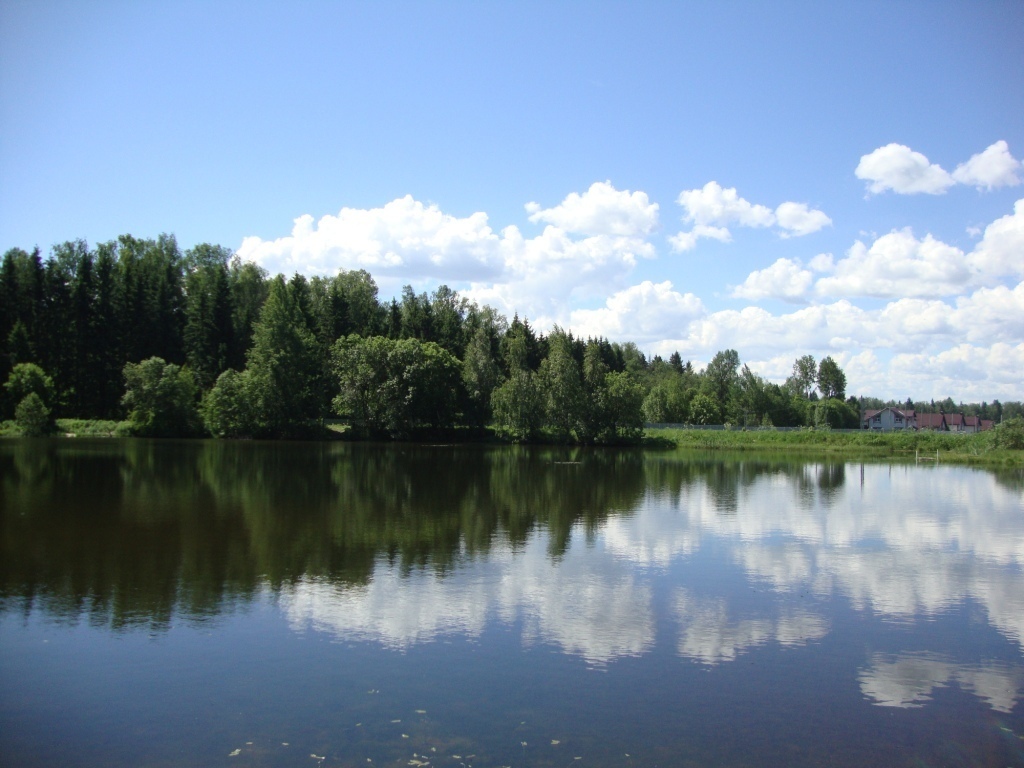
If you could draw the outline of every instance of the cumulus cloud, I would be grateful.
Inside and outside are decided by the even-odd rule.
[[[884,298],[903,296],[926,297],[958,294],[976,281],[977,273],[970,265],[964,252],[927,235],[923,240],[917,240],[909,228],[884,235],[868,246],[859,240],[851,247],[846,256],[835,265],[833,275],[819,278],[815,290],[822,296],[866,296]]]
[[[597,309],[583,309],[572,311],[568,325],[580,335],[620,339],[627,335],[634,341],[653,340],[676,334],[693,320],[704,315],[706,311],[702,301],[691,293],[681,294],[674,290],[670,280],[655,284],[650,281],[644,282],[614,294],[607,299],[604,307]]]
[[[741,285],[736,287],[731,294],[735,297],[757,301],[766,298],[777,298],[792,302],[804,303],[814,278],[810,270],[803,268],[798,261],[785,258],[780,258],[768,268],[752,272]]]
[[[869,182],[868,191],[877,194],[890,190],[900,194],[942,194],[957,183],[968,185],[987,190],[1005,186],[1014,186],[1021,183],[1020,175],[1021,163],[1010,154],[1007,142],[1001,139],[960,165],[950,174],[939,165],[931,163],[926,156],[904,145],[892,143],[861,157],[855,172],[856,177]]]
[[[918,240],[908,228],[877,237],[869,246],[858,240],[839,262],[818,256],[812,264],[825,275],[816,282],[814,292],[820,296],[862,296],[880,298],[957,296],[982,286],[993,286],[1000,278],[1024,275],[1024,199],[1015,204],[1013,213],[1002,217],[985,228],[983,237],[969,253],[928,235]],[[749,283],[759,273],[754,273],[748,279]]]
[[[731,242],[732,238],[730,232],[727,228],[704,225],[697,225],[687,232],[682,231],[669,238],[670,244],[675,251],[681,252],[692,250],[701,238],[715,239],[721,242]]]
[[[1005,186],[1014,186],[1022,183],[1019,174],[1021,163],[1010,154],[1007,142],[1000,140],[991,145],[982,152],[974,155],[966,162],[961,164],[954,170],[952,177],[958,182],[988,190]]]
[[[601,309],[573,312],[570,327],[582,335],[604,335],[620,341],[635,341],[651,354],[667,355],[675,351],[692,360],[708,360],[720,349],[735,348],[752,369],[779,382],[787,377],[796,354],[832,355],[846,369],[850,392],[872,393],[884,397],[947,397],[968,400],[1019,399],[1019,371],[1024,369],[1024,282],[1011,286],[982,287],[951,302],[937,298],[909,297],[892,300],[877,308],[863,308],[844,298],[827,304],[813,304],[790,312],[774,313],[756,306],[709,312],[695,296],[684,297],[665,284],[648,284],[621,291]],[[796,281],[798,289],[808,278],[798,264],[783,261],[736,289],[784,297],[788,278]],[[781,287],[771,285],[776,276]]]
[[[869,182],[868,188],[871,193],[878,194],[888,190],[903,194],[925,193],[930,194],[941,194],[955,184],[953,177],[938,165],[931,163],[925,155],[914,151],[904,145],[892,143],[863,156],[855,170],[855,176]]]
[[[980,272],[994,276],[1007,275],[1024,276],[1024,198],[1015,202],[1014,212],[998,219],[986,227],[982,239],[976,246],[971,255],[971,263]]]
[[[684,210],[683,221],[693,224],[692,230],[680,232],[669,240],[675,251],[686,251],[692,249],[700,238],[712,238],[725,242],[731,241],[730,225],[753,228],[779,226],[780,236],[784,238],[807,235],[832,224],[831,220],[823,211],[810,209],[805,203],[784,202],[773,211],[764,205],[754,204],[739,196],[736,188],[724,188],[715,181],[710,181],[701,189],[683,190],[676,201]]]
[[[785,238],[810,234],[832,224],[832,220],[822,211],[809,209],[805,203],[785,202],[776,207],[775,216],[778,224],[784,231],[779,235]]]
[[[336,215],[327,215],[316,221],[308,214],[295,219],[291,234],[275,240],[246,237],[237,252],[241,259],[255,261],[272,273],[333,274],[340,270],[365,269],[383,283],[425,282],[470,284],[464,295],[510,313],[517,311],[543,323],[553,319],[568,299],[579,300],[607,294],[608,287],[620,285],[641,258],[653,258],[656,249],[644,235],[657,224],[657,207],[641,192],[618,192],[608,183],[597,183],[582,195],[569,195],[561,205],[545,210],[536,209],[533,219],[559,222],[563,227],[550,224],[536,237],[527,237],[514,225],[495,233],[484,212],[460,218],[443,212],[437,205],[423,203],[407,196],[373,209],[344,208]]]
[[[444,213],[435,205],[427,205],[406,195],[375,209],[344,208],[336,215],[325,215],[317,222],[308,214],[295,218],[291,235],[268,241],[255,237],[246,237],[237,252],[242,259],[254,261],[272,272],[314,274],[334,274],[340,269],[366,269],[375,275],[397,273],[410,280],[426,277],[456,274],[471,278],[497,278],[503,267],[501,240],[491,228],[486,213],[476,213],[463,219]]]
[[[650,234],[657,227],[659,205],[650,202],[646,193],[615,190],[610,181],[594,183],[584,194],[571,193],[557,206],[543,210],[537,202],[527,203],[526,208],[531,222],[544,222],[555,226],[565,231],[585,235],[638,236]]]
[[[700,225],[712,225],[725,226],[731,224],[747,227],[767,227],[775,224],[775,217],[771,210],[765,206],[752,204],[739,196],[735,188],[724,188],[715,181],[710,181],[701,189],[686,190],[680,193],[677,201],[684,209],[684,220]]]

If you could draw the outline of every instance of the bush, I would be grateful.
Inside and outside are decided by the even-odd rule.
[[[176,365],[167,363],[159,357],[152,357],[138,364],[128,363],[124,369],[126,389],[122,402],[128,411],[128,423],[131,433],[139,436],[162,437],[192,436],[200,432],[199,421],[196,406],[196,388],[191,372]]]
[[[34,393],[39,399],[43,406],[49,408],[54,399],[54,386],[51,378],[37,365],[33,363],[21,363],[14,366],[4,386],[7,392],[8,402],[18,408],[28,394]]]
[[[221,374],[212,388],[203,399],[200,409],[202,420],[208,432],[215,437],[224,438],[233,438],[251,436],[255,429],[253,416],[248,397],[247,387],[248,377],[246,373],[240,373],[229,369]]]
[[[53,422],[50,409],[45,405],[41,397],[34,392],[30,392],[18,404],[15,411],[15,422],[24,436],[41,436],[53,431]]]
[[[993,442],[996,447],[1001,448],[1017,450],[1024,450],[1024,419],[1017,417],[1008,420],[996,426],[994,430],[993,438]]]

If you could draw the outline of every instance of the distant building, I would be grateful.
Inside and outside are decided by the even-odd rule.
[[[988,430],[993,428],[995,422],[975,416],[966,416],[960,413],[917,413],[913,410],[892,407],[881,409],[865,410],[861,420],[862,429],[880,431],[890,431],[907,429],[944,431],[960,433],[974,433]]]
[[[891,407],[887,407],[880,410],[866,410],[862,418],[862,428],[877,431],[890,431],[917,428],[915,411]]]

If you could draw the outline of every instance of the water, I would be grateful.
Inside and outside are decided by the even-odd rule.
[[[0,442],[0,761],[2,765],[131,766],[703,766],[1024,765],[1024,479],[1019,472],[994,473],[958,467],[816,462],[791,457],[596,450],[99,440]]]

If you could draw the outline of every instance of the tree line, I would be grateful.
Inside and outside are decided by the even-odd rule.
[[[39,250],[8,249],[0,266],[0,362],[4,418],[14,418],[27,431],[47,431],[56,417],[125,420],[132,434],[162,436],[210,434],[221,437],[295,437],[316,434],[328,420],[346,422],[355,432],[377,436],[405,436],[422,429],[491,428],[514,440],[545,437],[588,444],[638,439],[645,422],[709,424],[858,427],[858,401],[846,398],[846,377],[833,358],[800,357],[785,385],[767,381],[742,364],[736,350],[721,350],[702,372],[677,354],[649,359],[632,343],[580,337],[557,327],[541,334],[516,315],[511,321],[487,305],[481,307],[443,285],[430,294],[405,287],[400,297],[381,302],[375,280],[364,270],[342,271],[333,277],[273,276],[221,246],[204,244],[182,251],[172,235],[147,240],[126,235],[91,248],[82,240],[58,244],[44,260]]]

